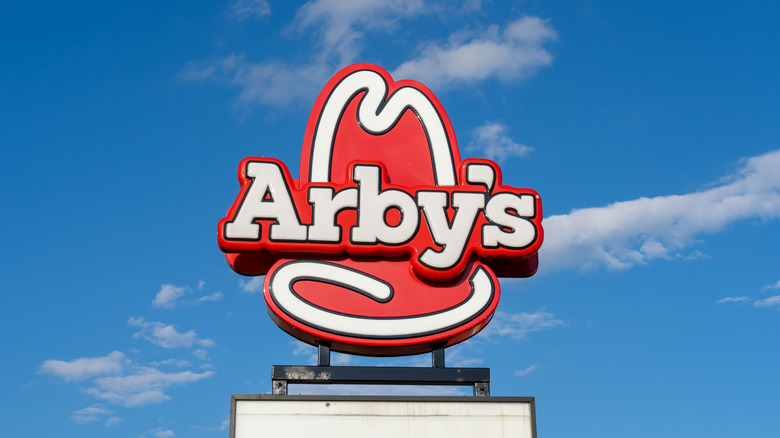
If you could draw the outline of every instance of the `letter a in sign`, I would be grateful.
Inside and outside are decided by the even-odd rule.
[[[219,245],[231,267],[240,274],[253,276],[264,275],[264,297],[271,317],[284,331],[312,345],[328,343],[334,351],[365,355],[389,356],[423,353],[440,346],[451,346],[474,335],[489,323],[500,297],[498,277],[529,277],[537,271],[537,252],[543,241],[541,198],[534,190],[503,185],[499,166],[486,159],[461,159],[452,126],[441,104],[425,86],[410,80],[394,81],[386,71],[371,64],[355,64],[337,73],[324,88],[315,103],[306,129],[298,179],[293,179],[284,163],[272,158],[250,157],[242,160],[237,171],[241,189],[231,208],[219,223]]]

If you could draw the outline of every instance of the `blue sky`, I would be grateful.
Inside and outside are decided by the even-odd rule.
[[[304,4],[256,0],[223,2],[53,2],[7,5],[0,17],[0,119],[2,198],[2,372],[4,435],[59,436],[199,437],[226,436],[230,394],[269,392],[271,365],[312,363],[314,350],[283,333],[269,319],[256,283],[232,273],[216,245],[216,225],[237,194],[236,167],[244,156],[264,155],[282,159],[296,176],[306,121],[318,92],[333,73],[353,62],[377,63],[398,79],[411,78],[430,86],[449,114],[464,157],[487,157],[500,163],[506,184],[536,189],[542,196],[546,236],[536,277],[502,282],[502,299],[488,329],[447,352],[447,365],[491,367],[493,395],[536,396],[539,437],[776,436],[780,424],[776,411],[780,403],[780,270],[777,265],[780,219],[780,6],[775,2],[425,1],[312,1]],[[425,365],[429,356],[376,360],[335,354],[336,364]]]

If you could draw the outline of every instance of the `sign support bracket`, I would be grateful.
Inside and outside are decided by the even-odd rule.
[[[318,366],[330,366],[330,348],[329,344],[325,343],[319,343],[318,346]]]
[[[445,355],[444,346],[437,346],[432,351],[432,367],[376,367],[354,366],[330,366],[330,345],[321,342],[318,346],[318,366],[273,365],[272,370],[272,379],[273,395],[287,395],[289,384],[358,384],[381,385],[430,385],[453,386],[473,386],[475,396],[486,397],[490,395],[490,368],[481,368],[445,367]]]

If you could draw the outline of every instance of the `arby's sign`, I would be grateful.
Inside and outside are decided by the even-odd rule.
[[[488,323],[498,304],[500,292],[498,277],[529,277],[537,271],[537,252],[543,240],[541,200],[536,191],[504,185],[498,164],[484,159],[461,160],[452,126],[441,104],[426,87],[412,80],[394,81],[386,71],[371,64],[355,64],[340,71],[328,82],[315,103],[305,133],[298,179],[293,178],[284,163],[273,158],[249,157],[240,162],[238,172],[241,189],[233,205],[218,225],[218,242],[233,270],[246,276],[265,275],[264,294],[270,317],[286,332],[310,344],[326,343],[335,351],[367,355],[402,355],[426,352],[440,346],[451,346],[474,335]]]

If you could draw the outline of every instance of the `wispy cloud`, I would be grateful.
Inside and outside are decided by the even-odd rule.
[[[491,25],[485,32],[475,33],[462,31],[452,34],[446,43],[434,43],[422,49],[422,54],[400,65],[392,74],[395,79],[410,78],[418,81],[432,88],[445,88],[458,85],[465,85],[493,78],[505,81],[511,81],[526,78],[540,68],[551,64],[553,57],[543,45],[555,39],[557,35],[548,21],[535,17],[526,16],[512,22],[502,30],[498,25]]]
[[[422,0],[315,0],[306,3],[299,8],[289,28],[292,34],[305,33],[312,41],[308,61],[294,62],[278,59],[249,60],[242,53],[233,53],[186,64],[178,76],[182,81],[197,83],[210,81],[238,88],[237,106],[244,109],[254,104],[283,107],[302,102],[311,103],[325,82],[340,68],[358,60],[364,49],[364,41],[368,33],[392,35],[404,19],[453,7],[427,4]],[[492,78],[508,81],[520,80],[552,62],[552,56],[543,45],[556,38],[556,33],[548,21],[535,17],[521,17],[502,28],[497,25],[491,25],[481,32],[463,30],[453,33],[447,42],[432,43],[420,49],[418,56],[400,65],[393,74],[395,79],[411,78],[433,87],[447,87],[469,84]],[[479,1],[466,2],[461,11],[480,9]],[[242,11],[256,10],[252,8],[237,8]],[[234,10],[237,5],[251,2],[235,2]],[[266,11],[261,6],[257,10]],[[248,13],[240,16],[253,16]]]
[[[776,290],[780,289],[780,281],[777,282],[773,284],[767,285],[766,285],[761,288],[764,290]]]
[[[209,356],[207,351],[202,349],[197,349],[192,352],[193,356],[200,360],[205,361],[209,360]]]
[[[212,432],[228,430],[230,423],[230,419],[224,419],[219,425],[215,426],[201,426],[203,425],[196,426],[192,426],[191,429],[203,431],[208,431]]]
[[[745,296],[736,296],[723,298],[717,301],[717,304],[732,303],[740,303],[740,304],[753,301],[753,306],[759,308],[776,308],[780,311],[780,295],[776,295],[768,297],[757,299]],[[777,283],[766,285],[760,288],[765,291],[780,289],[780,280]]]
[[[180,385],[190,383],[210,377],[215,374],[212,370],[199,373],[195,373],[191,371],[184,371],[172,373],[166,373],[154,368],[146,367],[136,367],[131,373],[119,376],[101,377],[94,380],[94,386],[85,390],[87,393],[99,399],[112,403],[130,407],[161,403],[172,398],[163,391],[173,385]]]
[[[515,375],[518,377],[524,377],[532,372],[538,368],[538,365],[532,365],[523,370],[519,370],[515,371]]]
[[[231,17],[240,22],[250,19],[262,17],[271,14],[271,8],[267,0],[233,0],[229,9],[229,13]]]
[[[474,337],[472,339],[457,345],[446,350],[446,366],[466,367],[470,367],[484,364],[484,357],[479,347],[473,348],[477,343],[473,341]]]
[[[158,368],[162,366],[168,366],[172,367],[181,368],[191,367],[192,363],[186,360],[176,359],[167,359],[162,361],[156,362],[152,362],[152,366],[153,365]]]
[[[559,319],[552,313],[543,308],[530,312],[521,312],[515,313],[503,311],[497,311],[487,326],[475,336],[461,343],[446,350],[446,366],[470,367],[483,364],[484,350],[489,349],[491,344],[501,343],[503,345],[509,345],[513,342],[524,341],[532,334],[565,326],[565,322]],[[410,366],[431,366],[431,357],[427,354],[411,357],[415,362]],[[537,366],[535,365],[526,371],[530,372]],[[402,364],[391,364],[397,366]],[[405,358],[407,361],[411,358]]]
[[[465,0],[462,5],[458,12],[461,13],[471,13],[476,11],[480,11],[482,9],[481,0]]]
[[[234,86],[239,89],[238,104],[241,108],[253,104],[259,104],[277,107],[286,107],[294,103],[304,101],[313,102],[320,88],[335,71],[334,67],[322,63],[308,64],[296,64],[280,61],[249,62],[241,55],[232,54],[224,58],[188,63],[178,77],[184,81],[197,82],[214,81],[218,83]]]
[[[44,361],[40,368],[41,372],[59,377],[66,382],[76,381],[85,383],[83,391],[100,400],[129,407],[140,406],[163,402],[172,398],[163,391],[173,385],[181,385],[210,377],[214,374],[213,370],[200,373],[185,371],[166,373],[154,367],[144,366],[135,363],[119,352],[113,352],[106,356],[93,358],[81,358],[70,361],[54,360]],[[114,412],[98,404],[75,411],[72,417],[75,421],[85,423],[98,421]],[[106,420],[106,425],[117,425],[121,418],[113,416]]]
[[[115,427],[121,424],[123,418],[113,415],[112,411],[106,408],[101,404],[97,404],[85,408],[74,411],[71,417],[73,421],[84,424],[91,423],[102,422],[105,427]]]
[[[496,341],[498,337],[507,337],[513,339],[524,339],[529,333],[541,331],[564,325],[564,322],[556,318],[554,315],[543,308],[535,312],[529,312],[511,313],[503,311],[497,311],[490,323],[482,332],[483,339],[487,339],[492,341]]]
[[[755,307],[777,307],[780,311],[780,295],[774,296],[755,301],[754,304]]]
[[[309,63],[294,63],[278,60],[251,61],[239,53],[187,64],[179,75],[180,79],[190,82],[214,81],[218,83],[235,86],[239,89],[238,103],[242,108],[254,103],[278,107],[285,107],[297,102],[313,102],[322,86],[338,68],[355,61],[362,48],[364,33],[367,29],[391,33],[399,19],[417,14],[423,4],[422,0],[398,0],[394,1],[372,0],[316,0],[305,3],[297,12],[294,21],[289,27],[307,33],[313,40],[313,49]]]
[[[743,165],[737,172],[722,179],[717,186],[693,193],[639,199],[614,203],[605,207],[598,207],[575,210],[568,214],[552,216],[544,220],[545,241],[540,252],[540,259],[545,271],[568,268],[590,269],[600,267],[623,269],[655,259],[671,259],[684,257],[682,250],[694,244],[697,234],[718,232],[731,223],[750,218],[768,220],[780,217],[780,150],[743,160]]]
[[[130,363],[129,359],[121,352],[115,351],[103,357],[89,358],[80,358],[72,361],[52,360],[48,360],[44,361],[39,370],[42,373],[56,376],[68,381],[80,381],[101,375],[107,375],[120,373],[126,365]]]
[[[172,309],[184,305],[193,305],[220,300],[223,296],[222,292],[217,292],[194,299],[182,299],[187,295],[192,293],[192,289],[187,286],[178,286],[171,284],[163,284],[152,302],[152,307],[157,308]],[[205,286],[205,282],[201,280],[197,286],[197,291],[202,291]]]
[[[392,33],[401,18],[418,15],[424,12],[424,0],[315,0],[304,4],[297,12],[294,26],[304,30],[312,30],[318,41],[316,46],[323,59],[334,58],[337,66],[353,62],[361,51],[364,32],[371,30],[380,30],[387,33]]]
[[[740,303],[752,300],[748,297],[744,296],[735,296],[733,297],[726,297],[721,299],[716,302],[716,304],[733,303]]]
[[[513,156],[520,157],[527,156],[533,149],[530,147],[517,143],[507,134],[508,128],[503,124],[499,122],[486,122],[481,126],[476,128],[472,134],[472,139],[466,151],[479,151],[483,156],[500,163]]]
[[[316,365],[318,362],[318,350],[317,348],[301,342],[294,342],[292,353],[295,356],[299,356],[304,357],[306,362],[311,365]],[[353,360],[357,356],[335,352],[331,352],[330,361],[332,365],[347,365],[353,362]]]
[[[250,280],[246,281],[247,280],[239,280],[239,285],[242,291],[249,293],[257,293],[262,289],[265,276],[257,276],[259,277],[254,277]]]
[[[159,427],[146,432],[151,434],[154,438],[171,438],[175,437],[175,432],[169,429],[164,429]],[[144,438],[144,435],[140,435],[139,438]]]
[[[215,293],[198,298],[197,301],[198,303],[216,301],[220,300],[223,298],[223,294],[220,292],[215,292]]]
[[[188,292],[188,288],[184,287],[179,287],[172,284],[163,284],[153,300],[152,305],[155,308],[164,308],[171,309],[175,307],[178,302],[179,298],[183,297]]]
[[[141,329],[132,336],[137,339],[141,338],[161,347],[166,348],[191,348],[195,346],[210,347],[215,345],[214,341],[210,339],[199,339],[194,329],[183,333],[178,331],[174,326],[155,321],[147,321],[143,318],[131,317],[127,322],[128,325],[138,327]]]
[[[97,404],[81,409],[77,410],[73,412],[72,418],[75,422],[82,423],[90,423],[95,422],[102,421],[105,416],[112,414],[112,411],[106,408],[101,404]]]

